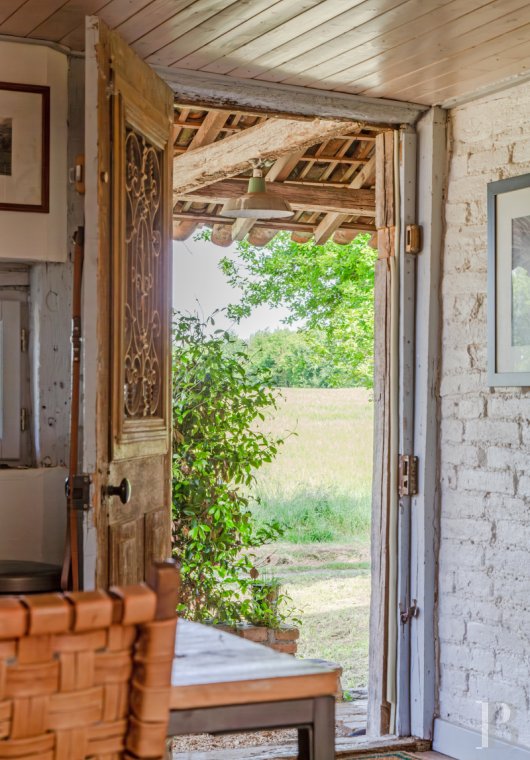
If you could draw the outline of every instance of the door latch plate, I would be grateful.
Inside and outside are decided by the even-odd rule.
[[[398,491],[400,497],[417,495],[418,491],[418,479],[417,475],[418,465],[418,457],[411,455],[400,455],[399,460],[399,474]]]
[[[74,509],[85,511],[90,508],[90,487],[91,481],[89,475],[75,475],[73,478],[73,497],[71,501]],[[66,478],[65,483],[65,493],[70,504],[70,478]]]

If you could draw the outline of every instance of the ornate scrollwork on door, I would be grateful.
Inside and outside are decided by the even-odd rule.
[[[161,201],[162,185],[161,166],[162,154],[141,135],[127,126],[125,143],[126,223],[125,237],[126,257],[126,291],[124,309],[124,414],[126,419],[149,419],[163,416],[162,403],[163,366],[162,357],[164,348],[161,317],[163,285],[161,281],[163,274],[161,265],[162,223]]]

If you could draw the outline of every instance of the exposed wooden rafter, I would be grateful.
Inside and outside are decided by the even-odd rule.
[[[300,121],[285,119],[269,119],[223,140],[195,150],[190,150],[174,159],[174,195],[176,200],[184,194],[203,187],[218,180],[237,175],[248,169],[252,161],[262,161],[276,159],[288,153],[306,148],[325,139],[337,136],[361,128],[359,124],[317,119],[310,121]]]
[[[186,108],[187,109],[182,109],[181,113],[175,121],[175,126],[180,130],[184,128],[195,130],[200,129],[202,122],[195,120],[189,119],[187,115],[190,109]],[[232,124],[224,124],[220,131],[222,133],[234,133],[242,131],[248,127],[248,125],[230,123]],[[360,141],[375,142],[375,135],[368,135],[362,134],[355,137],[355,139]],[[183,146],[180,150],[184,153],[187,149],[187,148]],[[308,161],[313,157],[307,156],[300,159],[307,158]],[[330,156],[329,160],[333,160]]]
[[[294,184],[286,186],[281,183],[274,183],[274,193],[290,203],[293,208],[299,210],[309,209],[320,213],[334,212],[347,215],[375,216],[375,195],[373,191],[368,189],[334,188],[327,188],[323,182],[320,187],[311,185],[298,185]],[[199,190],[181,195],[180,200],[195,202],[214,203],[222,204],[228,200],[240,197],[246,191],[246,181],[237,178],[220,181],[204,187]]]
[[[199,148],[215,141],[226,121],[230,115],[230,111],[212,110],[206,115],[188,147],[191,150]],[[196,229],[197,225],[190,221],[180,221],[182,222],[173,224],[173,240],[180,241],[188,239]],[[175,131],[180,130],[181,126],[181,122],[175,121]],[[187,116],[187,109],[185,115]]]
[[[207,114],[192,140],[187,150],[194,150],[208,144],[213,143],[219,134],[226,121],[230,115],[230,111],[218,110],[212,110]]]
[[[339,212],[332,212],[327,214],[317,227],[315,231],[315,243],[319,245],[324,243],[343,225],[347,218],[347,214]],[[375,156],[373,156],[355,177],[350,184],[350,188],[355,190],[361,188],[370,181],[375,174]]]
[[[256,223],[256,227],[265,227],[278,230],[290,230],[313,233],[315,224],[307,222],[301,222],[297,220],[285,219],[279,220],[264,220]],[[216,224],[229,225],[233,224],[230,219],[221,221],[221,217],[211,214],[188,211],[176,211],[173,215],[174,220],[179,221],[183,220],[196,222],[198,224],[205,224],[209,225]],[[340,228],[347,230],[357,230],[360,232],[375,232],[375,227],[374,223],[360,222],[346,223]]]

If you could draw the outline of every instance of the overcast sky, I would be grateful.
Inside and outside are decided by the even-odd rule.
[[[191,238],[183,242],[174,242],[173,277],[173,307],[184,312],[198,312],[204,317],[208,316],[216,309],[225,307],[230,303],[237,303],[240,296],[239,291],[229,286],[225,277],[217,266],[222,257],[236,255],[235,246],[224,248],[205,241],[195,241]],[[216,327],[232,327],[233,331],[243,338],[247,338],[256,331],[267,329],[273,330],[283,326],[280,320],[289,313],[283,309],[271,309],[267,307],[259,307],[249,318],[242,321],[240,325],[233,325],[226,319],[216,318]]]

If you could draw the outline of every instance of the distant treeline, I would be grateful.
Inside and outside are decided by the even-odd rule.
[[[261,331],[252,335],[246,343],[242,341],[239,347],[246,350],[250,364],[260,370],[267,370],[270,374],[270,384],[274,387],[286,387],[327,388],[352,387],[360,385],[359,378],[359,368],[353,370],[329,342],[325,333],[313,330],[299,330],[280,329],[273,331]]]

